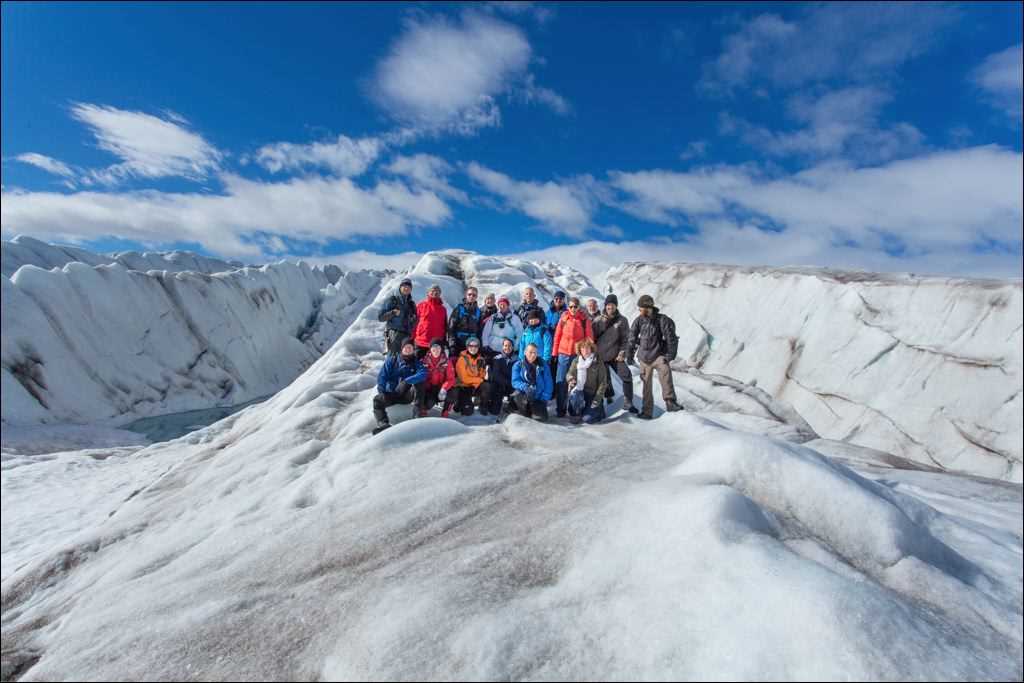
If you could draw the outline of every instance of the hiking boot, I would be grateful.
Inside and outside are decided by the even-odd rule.
[[[450,409],[445,407],[442,411],[441,416],[442,418],[446,418],[450,417]]]
[[[472,405],[468,405],[463,408],[461,412],[463,416],[470,417],[473,413],[473,407]]]
[[[643,413],[639,413],[638,415],[639,419],[650,420],[654,419],[652,414]]]
[[[667,412],[674,412],[683,410],[682,406],[678,405],[675,401],[669,400],[665,402],[665,407]]]
[[[571,424],[580,424],[582,421],[582,417],[578,415],[572,415],[574,416],[570,416],[569,420]]]
[[[614,396],[606,396],[606,398],[605,399],[607,404],[609,404],[613,403],[614,399]]]
[[[422,418],[428,416],[429,411],[427,409],[421,408],[418,412],[418,417]]]
[[[380,422],[377,426],[372,432],[373,435],[376,435],[392,426],[387,422]]]
[[[628,408],[628,412],[632,414],[637,414],[639,413],[639,409],[637,409],[635,405],[630,404]]]

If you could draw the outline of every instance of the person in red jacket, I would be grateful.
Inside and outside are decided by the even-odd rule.
[[[435,284],[428,289],[427,298],[417,305],[417,316],[418,320],[415,331],[415,341],[417,348],[417,355],[421,360],[429,352],[431,341],[435,339],[445,337],[447,328],[447,311],[441,298],[441,289],[439,285]]]
[[[419,393],[419,417],[425,417],[433,406],[445,399],[443,387],[448,379],[450,361],[444,349],[444,340],[440,338],[431,341],[428,354],[421,361],[427,372],[427,377],[421,385]]]
[[[565,417],[567,409],[568,390],[566,382],[566,376],[576,354],[576,344],[584,339],[594,340],[592,322],[580,305],[579,297],[571,297],[566,313],[563,313],[556,326],[553,344],[552,355],[553,360],[557,358],[557,368],[555,380],[555,393],[557,413],[557,417]]]

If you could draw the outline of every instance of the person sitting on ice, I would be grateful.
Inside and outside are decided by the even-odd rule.
[[[511,398],[514,390],[512,383],[512,370],[514,363],[518,360],[512,340],[505,338],[503,342],[502,351],[490,359],[487,379],[483,386],[481,405],[481,412],[484,412],[484,407],[489,413],[501,417],[504,399],[508,397],[508,402],[504,407],[504,413],[509,413],[515,408]]]
[[[377,384],[378,393],[373,400],[373,410],[378,426],[372,431],[375,435],[391,426],[386,410],[388,406],[399,404],[412,404],[417,397],[419,385],[426,379],[427,373],[426,369],[416,356],[415,346],[411,339],[407,338],[402,341],[399,354],[387,356],[379,372]]]
[[[455,361],[449,363],[448,375],[444,388],[446,394],[442,417],[448,417],[453,407],[464,416],[472,415],[474,408],[474,400],[479,404],[482,391],[482,386],[486,378],[487,364],[480,352],[480,341],[475,335],[466,339],[466,349],[460,353]],[[487,407],[480,404],[481,414],[487,415]]]
[[[444,348],[444,341],[439,338],[431,341],[428,354],[421,361],[425,367],[427,374],[419,392],[418,404],[420,417],[425,417],[434,405],[445,400],[446,394],[444,387],[448,374],[449,360]]]
[[[498,299],[498,311],[490,316],[484,326],[482,336],[484,349],[489,357],[501,353],[504,340],[510,340],[515,347],[523,330],[521,321],[510,307],[510,303],[507,297],[503,296]]]
[[[512,375],[512,382],[514,390],[513,399],[518,411],[521,415],[545,422],[548,418],[547,402],[552,398],[553,384],[548,364],[539,357],[537,346],[531,343],[525,347],[525,357],[514,364]]]
[[[571,422],[577,424],[582,421],[587,424],[592,424],[605,419],[604,397],[609,381],[608,369],[597,355],[595,342],[586,337],[576,344],[576,355],[571,364],[567,377],[567,385],[570,392],[568,403],[568,410]]]

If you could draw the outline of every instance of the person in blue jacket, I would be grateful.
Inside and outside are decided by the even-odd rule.
[[[546,421],[548,417],[547,403],[551,398],[554,386],[548,366],[539,356],[537,346],[533,344],[528,344],[525,350],[525,357],[514,364],[512,373],[513,399],[520,414],[541,421]]]
[[[520,359],[525,358],[526,345],[533,344],[537,347],[540,358],[545,362],[550,362],[552,350],[552,335],[543,320],[543,312],[539,308],[528,311],[526,325],[519,340],[518,355]]]
[[[411,404],[417,399],[420,386],[427,376],[427,369],[416,356],[416,350],[412,339],[406,338],[401,342],[400,353],[387,356],[379,372],[377,384],[378,393],[373,400],[373,410],[378,426],[372,431],[375,435],[391,426],[386,410],[388,406],[399,404]]]

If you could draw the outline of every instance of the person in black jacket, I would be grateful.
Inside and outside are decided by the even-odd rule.
[[[483,317],[482,310],[478,304],[478,290],[474,287],[468,287],[465,292],[464,300],[453,309],[448,319],[448,342],[450,351],[449,356],[457,359],[459,355],[466,347],[466,341],[471,337],[480,337],[483,327]]]
[[[414,336],[417,320],[416,305],[412,298],[412,282],[408,277],[401,281],[397,292],[387,299],[380,310],[378,316],[378,320],[385,323],[384,338],[386,353],[390,355],[400,354],[401,350],[401,343],[405,338]]]
[[[643,403],[639,417],[646,419],[653,419],[653,383],[655,370],[658,375],[666,410],[671,412],[683,409],[676,402],[671,371],[670,362],[675,359],[678,349],[678,337],[675,331],[675,324],[668,316],[661,314],[649,295],[642,295],[638,301],[639,315],[632,324],[630,332],[630,359],[635,357],[641,369],[641,377],[643,384]]]
[[[541,315],[541,321],[545,319],[544,312],[539,303],[535,295],[533,287],[526,287],[523,291],[520,305],[515,310],[516,315],[519,317],[525,329],[528,323],[528,316],[533,311],[538,311]]]
[[[633,383],[632,374],[626,361],[630,343],[630,327],[628,321],[618,312],[618,301],[615,294],[608,294],[605,299],[603,312],[593,320],[593,330],[599,359],[605,364],[609,374],[614,371],[622,382],[625,409],[634,414],[639,412],[633,401]],[[605,398],[608,403],[613,402],[614,390],[612,383],[609,378],[605,392]]]
[[[514,408],[512,397],[514,390],[512,383],[512,369],[518,357],[512,340],[507,338],[503,340],[501,353],[494,355],[489,362],[488,375],[482,389],[481,405],[487,407],[488,412],[499,417],[502,413],[502,404],[507,396],[508,400],[505,408],[505,413],[513,412]]]

